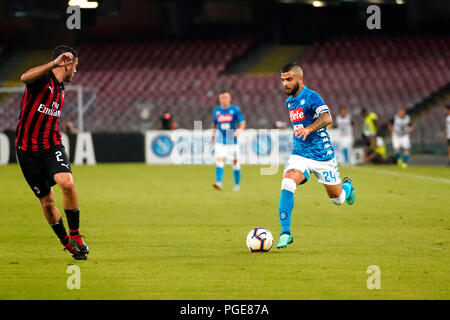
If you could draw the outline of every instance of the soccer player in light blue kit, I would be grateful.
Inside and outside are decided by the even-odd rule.
[[[333,147],[326,129],[332,122],[330,110],[318,93],[303,85],[303,71],[297,63],[290,63],[281,68],[281,79],[286,94],[290,96],[285,103],[288,110],[294,133],[292,153],[285,166],[281,189],[281,193],[279,205],[279,217],[282,229],[276,248],[283,248],[294,241],[291,232],[291,216],[294,206],[294,193],[298,186],[307,182],[312,172],[319,182],[323,184],[332,203],[340,205],[346,202],[350,205],[354,203],[356,195],[350,177],[345,177],[342,185]]]
[[[222,91],[219,95],[219,99],[220,105],[215,107],[213,111],[213,125],[212,123],[213,132],[212,143],[215,144],[216,170],[216,179],[212,186],[218,190],[223,190],[224,165],[227,158],[233,158],[234,191],[239,191],[240,188],[241,172],[239,160],[239,154],[238,137],[245,128],[245,119],[239,107],[231,104],[231,94],[227,91]],[[218,134],[216,138],[216,130]]]

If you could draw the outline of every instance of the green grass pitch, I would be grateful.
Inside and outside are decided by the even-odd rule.
[[[92,251],[87,261],[75,261],[62,247],[43,217],[39,204],[26,184],[17,165],[0,166],[0,299],[297,299],[450,299],[450,169],[443,167],[411,167],[405,170],[394,167],[341,167],[341,176],[352,176],[357,194],[355,205],[334,206],[328,199],[322,185],[312,176],[309,182],[297,189],[292,220],[294,243],[285,249],[277,250],[275,246],[280,229],[277,211],[282,173],[281,166],[278,174],[269,176],[260,175],[260,166],[243,166],[241,192],[232,192],[232,167],[226,166],[223,192],[213,190],[214,166],[150,166],[143,164],[103,164],[95,166],[74,166],[73,172],[80,199],[81,231]],[[274,246],[269,253],[250,253],[245,244],[246,235],[254,227],[267,227],[274,236]],[[68,278],[67,267],[73,264],[79,266],[81,273],[81,289],[68,290],[66,283]],[[381,273],[381,289],[368,290],[366,269],[371,265],[379,266]],[[62,211],[61,192],[55,187],[58,207]]]

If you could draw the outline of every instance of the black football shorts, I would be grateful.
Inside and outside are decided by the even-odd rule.
[[[38,198],[41,198],[47,195],[55,184],[54,177],[55,174],[64,172],[71,173],[71,169],[69,159],[66,153],[63,145],[58,145],[49,149],[40,151],[27,151],[16,149],[18,162],[25,178],[30,187]]]

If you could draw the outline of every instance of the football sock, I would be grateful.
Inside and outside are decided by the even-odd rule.
[[[282,190],[281,193],[279,205],[279,215],[280,223],[282,228],[281,233],[286,233],[290,234],[291,219],[291,215],[294,207],[294,193],[291,192],[287,190]]]
[[[403,157],[403,163],[407,163],[409,159],[409,152],[404,152]]]
[[[297,183],[293,180],[289,178],[283,178],[281,185],[281,189],[282,189],[280,197],[279,206],[279,215],[280,223],[282,228],[281,233],[285,233],[290,234],[291,219],[291,215],[294,207],[294,193],[297,187]]]
[[[401,152],[396,152],[395,154],[395,158],[396,160],[400,159],[401,155]]]
[[[222,163],[217,163],[216,166],[216,182],[220,183],[221,184],[223,180],[224,172],[224,164]]]
[[[342,184],[342,188],[346,195],[345,198],[345,200],[347,200],[351,193],[351,184],[348,182]]]
[[[345,162],[346,163],[350,162],[349,161],[349,150],[346,148],[344,148],[343,151]]]
[[[72,236],[79,235],[79,209],[76,209],[72,210],[64,210],[67,218],[69,229],[70,235]]]
[[[234,165],[233,168],[234,181],[235,185],[239,185],[240,183],[241,178],[241,174],[240,165],[238,164],[236,165]]]
[[[68,244],[69,238],[67,234],[66,230],[64,226],[62,218],[59,221],[54,224],[50,224],[50,225],[57,236],[63,245],[65,246]]]

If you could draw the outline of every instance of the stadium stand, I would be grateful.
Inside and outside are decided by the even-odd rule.
[[[193,120],[202,120],[204,128],[210,125],[212,107],[217,104],[217,93],[224,89],[230,90],[233,96],[233,102],[240,106],[246,115],[249,128],[272,128],[277,120],[288,120],[283,104],[285,97],[282,93],[278,70],[268,73],[229,74],[224,72],[231,61],[243,55],[256,43],[252,40],[243,39],[238,41],[200,41],[140,43],[132,42],[83,43],[79,48],[80,56],[79,74],[72,83],[96,89],[97,95],[95,106],[86,113],[85,121],[87,130],[106,132],[136,131],[151,128],[156,129],[160,127],[159,118],[163,112],[171,112],[181,128],[193,128]],[[380,123],[384,123],[391,119],[398,107],[409,109],[450,82],[450,37],[424,37],[342,38],[315,44],[303,52],[301,62],[305,75],[305,85],[320,92],[328,105],[335,107],[346,105],[354,115],[358,130],[360,130],[359,111],[364,107],[378,114]],[[3,111],[0,130],[14,127],[17,118],[19,101],[17,96],[2,104]],[[67,120],[76,121],[75,100],[73,91],[66,96],[65,116]]]
[[[302,64],[306,74],[307,83],[313,88],[318,88],[326,101],[331,105],[345,105],[352,110],[354,114],[358,114],[360,109],[364,107],[378,114],[380,123],[386,123],[394,114],[396,109],[401,107],[410,109],[434,92],[443,87],[450,82],[450,37],[415,37],[414,38],[346,39],[339,39],[321,44],[317,44],[307,51]]]

